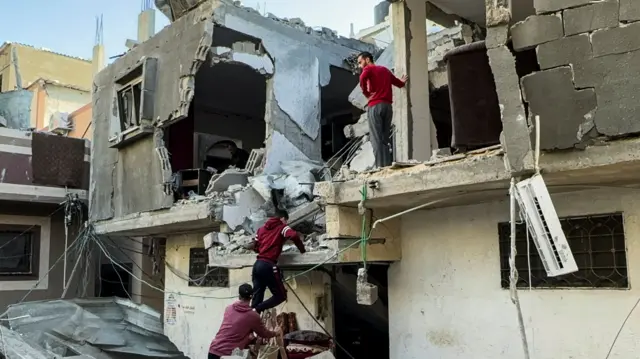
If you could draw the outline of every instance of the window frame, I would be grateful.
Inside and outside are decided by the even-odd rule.
[[[531,269],[532,289],[547,289],[556,290],[560,289],[587,290],[627,290],[631,288],[629,273],[627,242],[624,213],[619,211],[581,215],[564,216],[560,217],[560,221],[579,268],[578,272],[552,278],[547,276],[540,260],[539,254],[530,234],[528,235]],[[518,222],[516,232],[516,244],[517,248],[516,265],[518,272],[517,289],[529,289],[529,278],[526,247],[526,224]],[[501,288],[509,289],[510,222],[499,222],[498,226],[498,238]],[[594,237],[602,241],[604,237],[611,237],[611,264],[604,266],[594,264],[598,255],[609,254],[601,248],[597,250],[597,245],[603,246],[600,242],[592,242]],[[615,221],[615,226],[611,226],[609,235],[596,233],[596,228],[606,225],[607,221]],[[570,223],[585,220],[592,221],[594,226],[588,227]],[[601,277],[598,272],[611,270],[612,276],[608,278]],[[574,225],[577,234],[566,231],[569,225]],[[583,245],[577,250],[577,240]],[[591,281],[595,278],[601,281]]]
[[[230,288],[230,273],[229,268],[221,267],[210,267],[208,264],[208,252],[205,248],[195,247],[191,247],[189,253],[189,261],[188,286],[191,287],[216,288]],[[201,278],[206,274],[208,278],[200,283],[196,283],[195,279]],[[204,262],[204,271],[200,268],[196,271],[196,266],[201,267],[202,266],[202,262]],[[195,259],[200,263],[193,263]]]
[[[41,234],[42,230],[40,225],[25,225],[0,223],[0,232],[4,232],[17,233],[16,237],[25,234],[29,234],[29,239],[31,248],[30,271],[28,272],[21,272],[9,273],[0,271],[0,281],[38,280],[40,273],[40,266]],[[1,247],[5,243],[0,243]]]
[[[119,77],[114,82],[113,104],[116,108],[115,114],[112,118],[111,123],[111,130],[113,134],[108,140],[111,148],[121,148],[141,138],[146,137],[154,133],[155,128],[154,123],[154,111],[157,76],[157,59],[152,57],[146,57],[130,70],[125,72]],[[134,106],[133,114],[135,115],[134,124],[129,124],[126,118],[123,93],[131,91],[133,98],[132,102]],[[139,87],[139,91],[134,90]]]

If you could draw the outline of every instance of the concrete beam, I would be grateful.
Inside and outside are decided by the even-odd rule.
[[[394,171],[386,171],[366,176],[366,182],[376,182],[378,189],[369,191],[368,208],[405,209],[429,201],[443,201],[439,206],[454,205],[457,197],[466,196],[470,198],[465,204],[476,203],[489,200],[495,200],[496,196],[470,196],[501,189],[500,195],[504,197],[511,174],[504,168],[502,155],[494,154],[432,166],[421,165]],[[640,175],[640,138],[621,140],[588,147],[584,150],[560,151],[543,153],[540,160],[540,166],[546,182],[551,186],[590,186],[595,188],[599,186],[612,186],[635,183]],[[360,191],[364,178],[340,183],[321,182],[316,184],[316,195],[326,196],[326,202],[338,205],[356,206],[360,200]]]
[[[461,23],[465,23],[469,22],[469,21],[457,15],[448,13],[444,11],[440,8],[429,1],[426,1],[426,18],[446,28],[448,28],[456,26],[456,22]]]
[[[430,115],[429,102],[428,57],[426,29],[426,2],[422,0],[408,0],[391,4],[391,10],[392,28],[394,40],[394,73],[399,76],[407,74],[410,80],[404,89],[394,89],[394,117],[393,122],[396,128],[394,156],[396,161],[406,161],[410,159],[425,160],[430,159],[435,131]]]
[[[112,220],[99,221],[94,223],[94,229],[97,234],[101,234],[119,236],[146,236],[165,237],[166,235],[193,232],[211,231],[221,224],[212,217],[212,212],[211,203],[207,201],[198,203],[174,206],[168,209],[147,212],[137,213]]]

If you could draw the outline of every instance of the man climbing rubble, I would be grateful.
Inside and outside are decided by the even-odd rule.
[[[358,57],[358,65],[362,70],[360,77],[360,85],[364,95],[368,100],[367,115],[369,126],[369,137],[374,152],[376,168],[380,168],[392,165],[391,140],[392,132],[391,128],[392,124],[392,85],[401,88],[405,86],[407,79],[406,75],[399,79],[386,67],[375,65],[372,54],[368,52],[363,52]]]
[[[265,339],[274,337],[280,334],[279,332],[272,332],[265,327],[257,313],[253,311],[249,304],[253,294],[253,288],[248,284],[244,284],[239,287],[239,300],[228,306],[225,310],[221,327],[210,345],[208,359],[219,359],[223,356],[230,356],[235,348],[245,349],[254,338],[252,334],[256,333],[261,338]]]
[[[301,235],[287,225],[288,217],[288,213],[283,210],[276,210],[276,215],[268,219],[266,223],[257,231],[256,240],[253,246],[254,250],[258,253],[257,259],[253,267],[252,275],[254,290],[254,294],[251,306],[259,313],[275,307],[283,302],[287,300],[287,294],[285,289],[281,270],[277,265],[278,260],[282,252],[283,246],[288,239],[294,243],[301,253],[305,253],[306,251]],[[265,301],[264,295],[267,287],[273,296]]]

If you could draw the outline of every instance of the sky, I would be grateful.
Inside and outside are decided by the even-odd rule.
[[[141,8],[141,0],[2,0],[3,14],[12,14],[0,20],[0,45],[4,42],[17,42],[70,55],[90,59],[95,41],[96,16],[102,14],[103,18],[103,40],[107,57],[115,56],[126,51],[125,43],[126,39],[135,39],[137,35],[137,18]],[[300,18],[309,26],[323,26],[336,30],[340,35],[349,36],[350,24],[354,23],[355,33],[359,30],[373,25],[373,8],[381,0],[324,0],[320,1],[304,0],[243,0],[244,6],[259,7],[261,12],[266,11],[281,17],[291,18],[296,17]],[[156,17],[156,27],[158,32],[170,21],[158,11]]]

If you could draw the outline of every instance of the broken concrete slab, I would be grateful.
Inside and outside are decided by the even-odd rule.
[[[244,170],[234,169],[229,169],[221,173],[212,177],[205,194],[209,195],[215,192],[222,192],[227,190],[230,186],[235,185],[247,186],[250,173]]]
[[[363,172],[372,169],[375,165],[375,157],[373,149],[371,142],[367,140],[361,146],[357,154],[351,161],[349,165],[349,169],[356,172]]]
[[[617,0],[608,0],[572,9],[565,10],[562,15],[564,24],[564,30],[566,36],[582,33],[604,28],[617,27],[619,23],[619,5]]]
[[[591,0],[534,0],[533,3],[537,14],[541,14],[559,11],[564,9],[568,9],[585,5],[595,1]]]
[[[572,148],[581,142],[584,135],[593,128],[592,115],[597,107],[596,94],[594,89],[575,90],[573,86],[573,73],[570,66],[533,73],[522,78],[522,86],[525,99],[529,104],[530,116],[540,116],[540,145],[542,150],[565,149]]]
[[[539,45],[536,50],[539,65],[542,70],[549,69],[555,67],[564,66],[592,59],[593,55],[589,34],[582,34],[580,35],[565,37],[554,41]]]
[[[295,225],[300,223],[303,221],[311,219],[310,216],[319,213],[321,209],[320,205],[315,201],[313,202],[308,202],[304,204],[290,210],[289,213],[289,218],[288,222],[290,226],[294,227]]]
[[[533,169],[533,154],[528,125],[522,100],[519,78],[515,66],[515,58],[509,49],[504,45],[487,51],[488,56],[495,83],[500,105],[503,127],[502,146],[505,151],[509,171],[513,174],[526,172]]]
[[[230,241],[230,239],[229,234],[225,233],[216,232],[212,232],[207,234],[203,237],[204,246],[207,250],[208,249],[216,245],[228,245]]]
[[[223,206],[221,220],[227,224],[229,228],[235,231],[236,230],[243,226],[252,213],[259,210],[265,203],[265,202],[258,192],[251,187],[249,187],[243,191],[235,193],[235,204]]]
[[[637,21],[640,20],[640,2],[636,0],[620,0],[619,9],[619,17],[620,21],[627,22]]]
[[[530,16],[524,20],[513,25],[511,31],[514,50],[518,51],[530,49],[538,45],[558,39],[564,36],[564,32],[561,14],[552,14],[550,15],[536,15]]]
[[[591,40],[593,49],[594,56],[597,57],[613,54],[618,54],[633,51],[640,49],[640,26],[640,22],[629,24],[623,24],[619,27],[615,28],[599,30],[595,31],[591,36]]]

